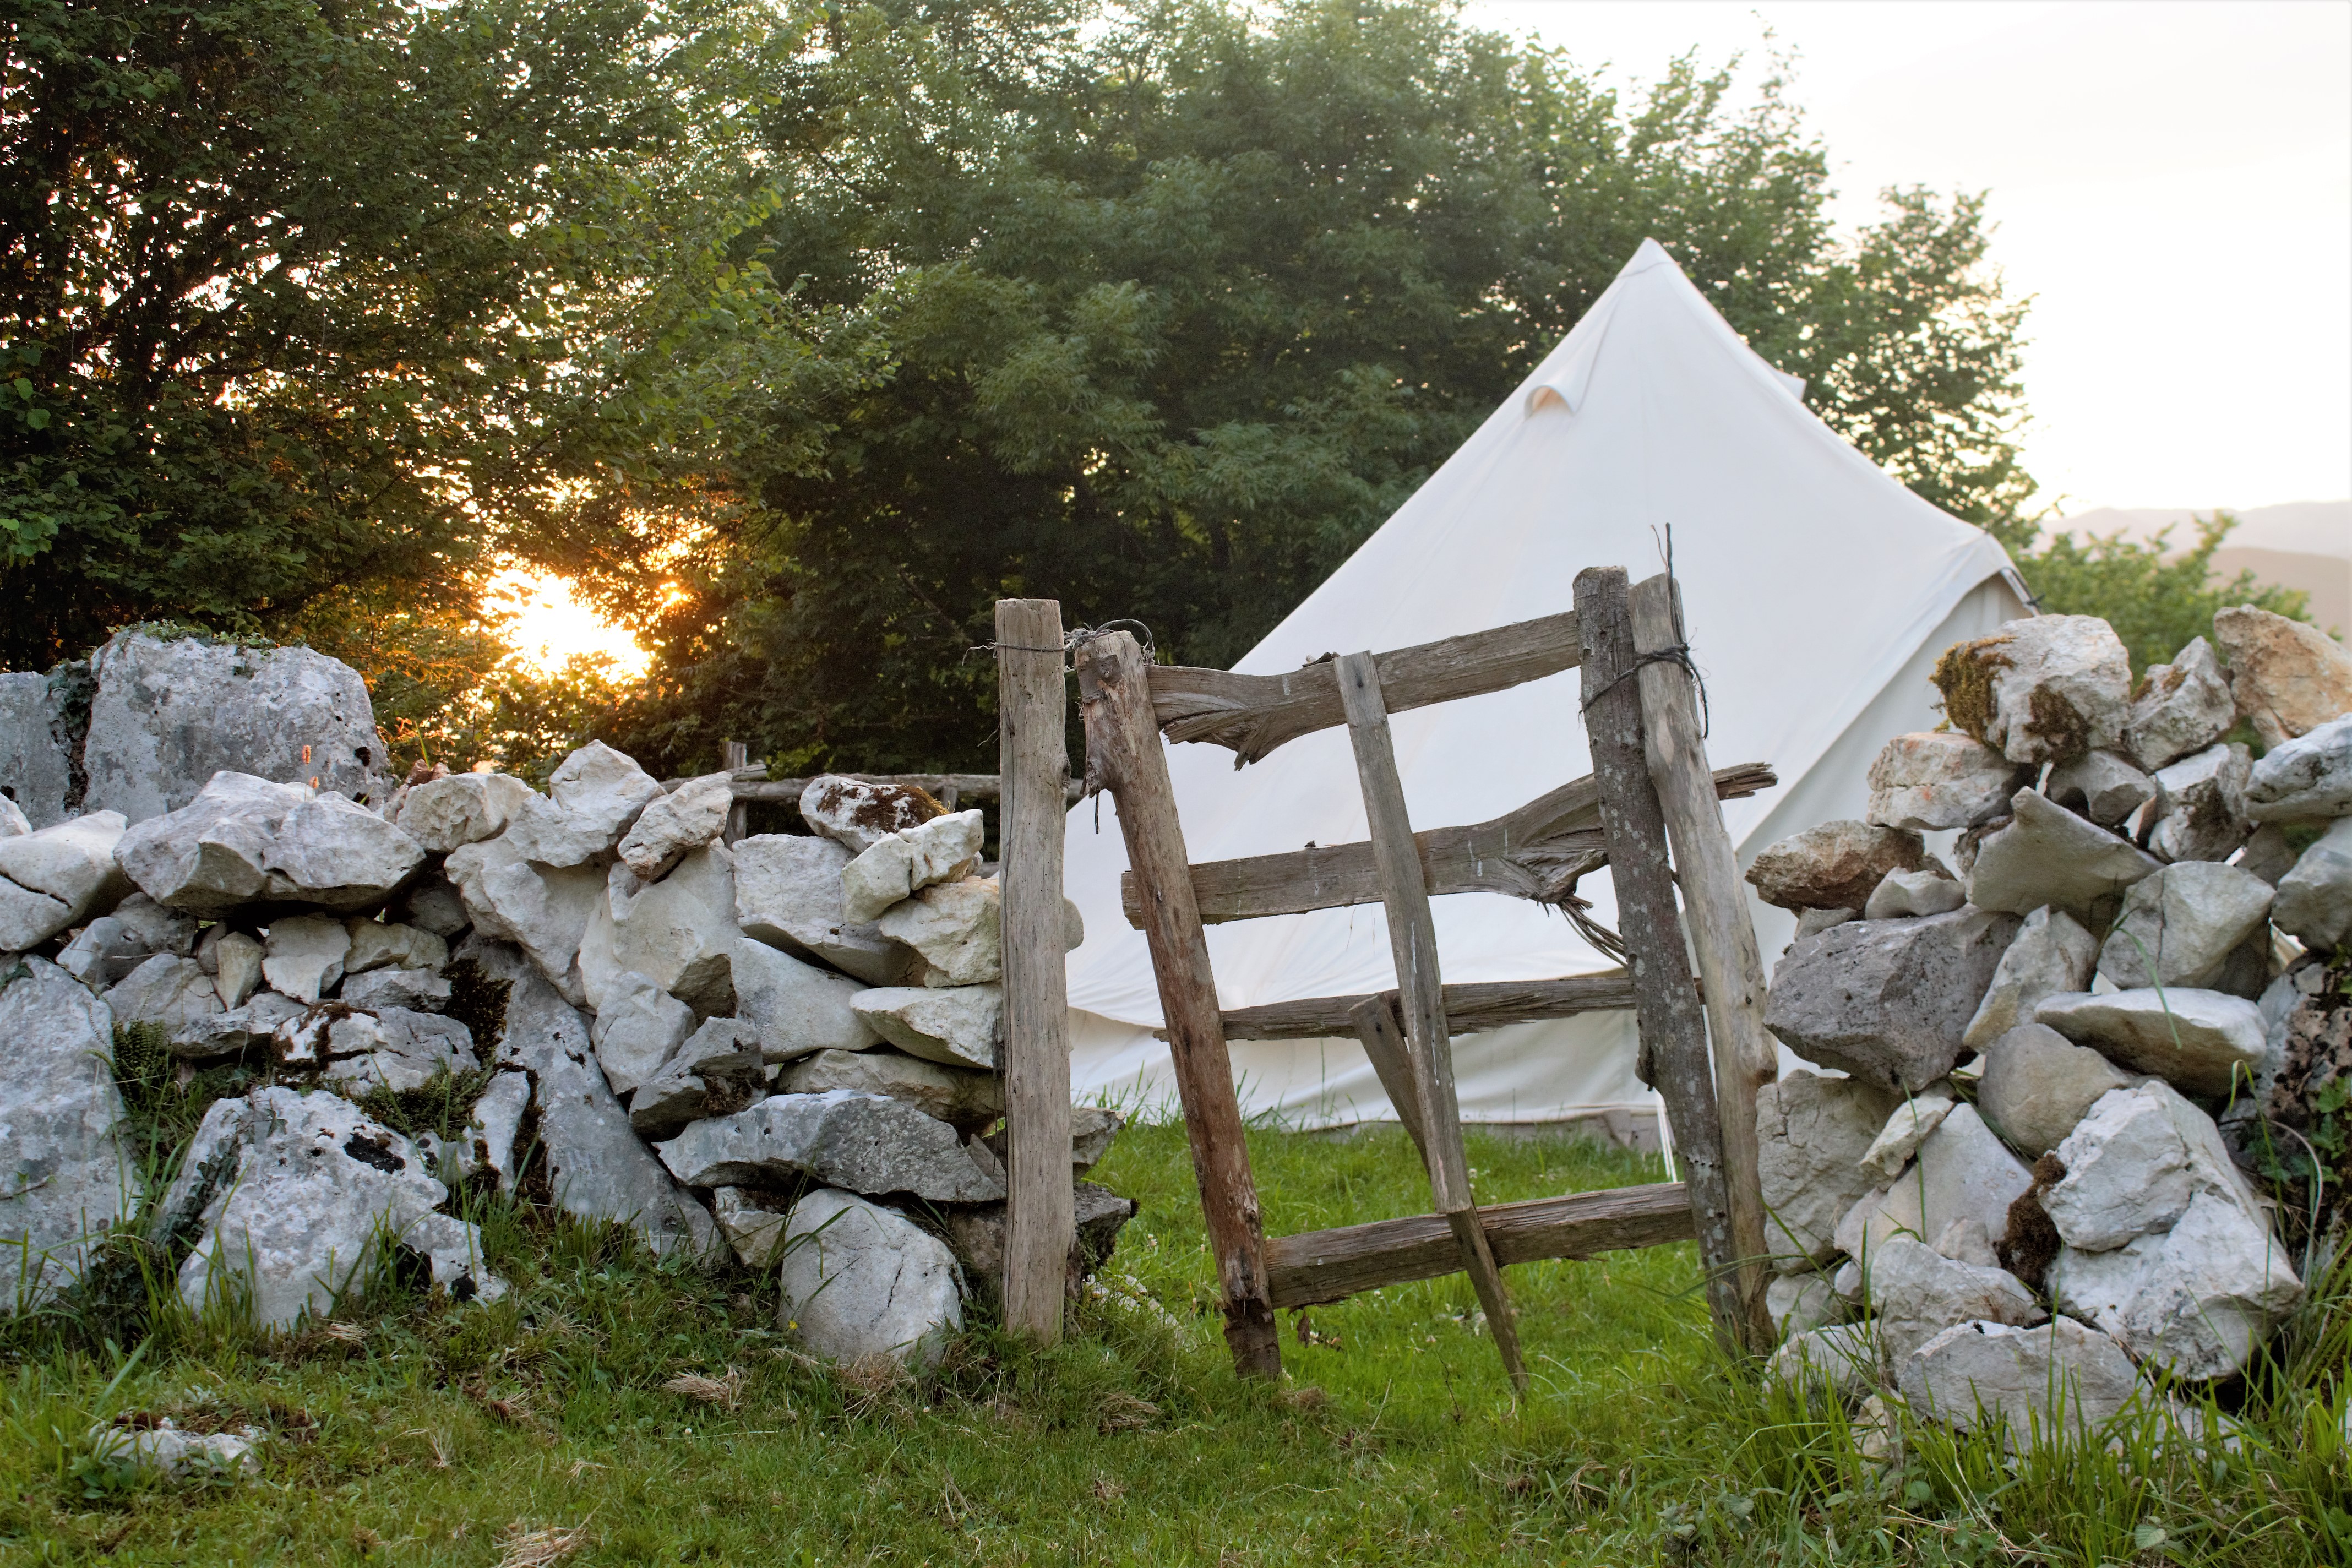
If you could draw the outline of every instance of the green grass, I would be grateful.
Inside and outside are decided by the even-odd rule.
[[[159,1309],[135,1359],[103,1342],[96,1319],[16,1346],[0,1394],[0,1563],[499,1564],[521,1532],[579,1529],[572,1563],[2330,1563],[2352,1556],[2352,1491],[2343,1438],[2344,1293],[2314,1309],[2291,1340],[2294,1355],[2249,1386],[2238,1451],[2161,1446],[2144,1429],[2103,1448],[2022,1456],[1913,1431],[1902,1465],[1864,1461],[1837,1411],[1766,1390],[1713,1352],[1688,1247],[1511,1270],[1535,1388],[1516,1408],[1461,1279],[1399,1288],[1284,1321],[1287,1382],[1278,1390],[1236,1382],[1225,1361],[1181,1129],[1130,1130],[1097,1174],[1144,1205],[1070,1342],[1032,1353],[978,1322],[936,1375],[880,1386],[835,1376],[797,1358],[775,1331],[773,1284],[741,1271],[708,1275],[654,1264],[626,1240],[494,1202],[478,1207],[492,1260],[518,1288],[491,1308],[436,1304],[388,1273],[341,1312],[359,1342],[320,1331],[273,1340]],[[1251,1141],[1271,1227],[1291,1231],[1423,1209],[1427,1194],[1411,1146],[1395,1132],[1344,1142],[1262,1130]],[[94,1462],[80,1436],[93,1421],[131,1410],[271,1433],[262,1479],[240,1486],[141,1484]],[[1489,1202],[1656,1178],[1655,1163],[1573,1142],[1471,1139],[1471,1160]],[[663,1389],[682,1373],[733,1382],[732,1405]]]

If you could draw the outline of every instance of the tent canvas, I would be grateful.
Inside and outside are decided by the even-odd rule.
[[[1668,525],[1696,666],[1706,682],[1713,764],[1771,762],[1782,784],[1759,796],[1726,803],[1726,822],[1744,863],[1775,838],[1829,817],[1861,816],[1866,765],[1887,737],[1936,723],[1927,671],[1941,648],[2026,613],[2001,547],[1903,488],[1803,408],[1801,385],[1752,353],[1657,243],[1647,241],[1571,332],[1393,516],[1234,668],[1274,674],[1330,653],[1394,648],[1567,610],[1582,567],[1622,564],[1637,579],[1661,569]],[[1085,919],[1086,941],[1069,958],[1074,1089],[1081,1099],[1171,1108],[1175,1100],[1149,952],[1119,909],[1125,852],[1111,800],[1080,802],[1068,816],[1066,889]],[[1573,670],[1504,691],[1392,716],[1396,757],[1416,829],[1496,816],[1591,769]],[[1368,830],[1346,731],[1304,736],[1238,772],[1228,750],[1204,743],[1170,745],[1167,755],[1192,860],[1202,862],[1365,839]],[[1533,1123],[1654,1104],[1633,1073],[1633,1018],[1615,1013],[1520,1025],[1454,1042],[1464,1120]],[[1210,927],[1209,948],[1224,1007],[1387,989],[1395,984],[1382,910],[1376,904]],[[1459,894],[1433,900],[1441,961],[1447,982],[1546,979],[1612,966],[1553,910],[1497,894]],[[1360,1047],[1349,1039],[1233,1043],[1243,1110],[1305,1127],[1394,1119]],[[1788,916],[1750,900],[1769,963],[1794,929]],[[1601,922],[1615,923],[1604,875],[1583,887]]]

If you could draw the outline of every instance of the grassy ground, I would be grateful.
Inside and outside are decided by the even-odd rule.
[[[2234,1452],[2123,1432],[2111,1448],[2022,1457],[1914,1432],[1899,1464],[1864,1461],[1837,1411],[1764,1391],[1711,1350],[1689,1247],[1512,1270],[1536,1388],[1515,1408],[1460,1279],[1400,1288],[1285,1321],[1288,1381],[1277,1390],[1236,1383],[1206,1306],[1210,1276],[1181,1130],[1131,1130],[1097,1174],[1143,1205],[1076,1336],[1052,1354],[1030,1354],[978,1323],[936,1376],[888,1384],[849,1383],[799,1361],[775,1331],[773,1286],[746,1273],[704,1276],[655,1265],[624,1240],[498,1207],[482,1215],[493,1260],[519,1288],[496,1307],[436,1305],[386,1277],[329,1327],[274,1342],[175,1317],[83,1322],[14,1347],[0,1404],[0,1563],[544,1564],[1538,1563],[1922,1563],[2208,1562],[2278,1567],[2352,1560],[2352,1479],[2344,1446],[2344,1300],[2298,1327],[2294,1358],[2252,1384]],[[1252,1143],[1271,1225],[1297,1230],[1425,1208],[1415,1156],[1398,1133],[1345,1142],[1261,1131]],[[272,1433],[261,1480],[242,1485],[144,1485],[95,1460],[80,1434],[126,1410]],[[1472,1139],[1471,1157],[1488,1201],[1656,1178],[1655,1163],[1575,1142]],[[100,1340],[106,1329],[148,1336],[135,1358]]]

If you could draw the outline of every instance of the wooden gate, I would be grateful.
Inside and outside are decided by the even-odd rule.
[[[1733,1352],[1760,1352],[1771,1340],[1763,1301],[1764,1221],[1756,1165],[1755,1091],[1774,1075],[1775,1050],[1762,1027],[1763,971],[1717,802],[1775,784],[1766,764],[1708,771],[1673,581],[1664,574],[1630,588],[1622,568],[1580,573],[1572,612],[1384,654],[1352,653],[1275,677],[1152,665],[1125,632],[1088,637],[1075,649],[1087,750],[1086,788],[1113,794],[1130,863],[1124,890],[1128,917],[1147,934],[1236,1366],[1249,1374],[1279,1375],[1276,1312],[1387,1285],[1466,1270],[1514,1386],[1527,1383],[1505,1266],[1696,1237],[1718,1341]],[[1481,1207],[1471,1188],[1455,1094],[1450,1033],[1627,1005],[1637,1013],[1643,1079],[1659,1089],[1686,1173],[1685,1181]],[[1305,1038],[1354,1033],[1427,1165],[1435,1214],[1271,1238],[1265,1236],[1227,1053],[1229,1038]],[[1413,832],[1391,747],[1389,714],[1505,689],[1579,666],[1595,772],[1486,824]],[[1349,731],[1370,829],[1368,842],[1193,866],[1186,853],[1160,738],[1224,744],[1248,764],[1299,736],[1345,723]],[[1436,893],[1494,891],[1573,909],[1576,879],[1606,865],[1612,873],[1626,967],[1607,974],[1500,984],[1444,985],[1428,900]],[[1398,983],[1392,991],[1220,1011],[1203,925],[1376,901],[1384,906]]]

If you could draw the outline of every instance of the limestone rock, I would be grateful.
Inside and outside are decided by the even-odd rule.
[[[2074,815],[2032,790],[2021,790],[2012,799],[2013,819],[1981,840],[1967,881],[1969,902],[1981,909],[2024,914],[2047,904],[2079,915],[2160,868],[2161,863],[2126,840]]]
[[[2273,889],[2259,879],[2233,866],[2205,860],[2177,863],[2127,889],[2119,918],[2102,948],[2097,971],[2122,990],[2147,986],[2211,989],[2222,978],[2234,951],[2262,929],[2272,906]]]
[[[450,854],[444,868],[459,891],[471,924],[483,936],[516,944],[562,994],[576,1005],[586,999],[576,967],[580,950],[591,913],[604,892],[604,874],[591,866],[551,867],[532,863],[517,851],[510,836],[464,846]]]
[[[257,1448],[262,1433],[248,1425],[236,1432],[202,1433],[178,1428],[167,1416],[152,1427],[103,1426],[90,1429],[87,1441],[92,1457],[103,1463],[150,1472],[169,1480],[198,1479],[210,1482],[256,1477],[261,1469]]]
[[[278,1029],[291,1020],[298,1020],[310,1010],[307,1005],[272,992],[260,992],[237,1007],[192,1017],[173,1033],[168,1047],[174,1057],[189,1060],[202,1060],[242,1053],[249,1049],[272,1046]]]
[[[2319,629],[2249,605],[2221,609],[2214,616],[2215,637],[2231,668],[2233,694],[2239,714],[2252,721],[2265,747],[2273,750],[2286,741],[2307,734],[2352,710],[2352,654]]]
[[[1993,978],[1962,1037],[1965,1049],[1984,1051],[2004,1033],[2032,1019],[2034,1008],[2044,996],[2089,988],[2099,943],[2074,917],[2045,905],[2027,915],[1996,968]]]
[[[349,1005],[370,1010],[391,1008],[436,1013],[445,1010],[452,997],[451,984],[434,971],[421,968],[383,968],[345,977],[338,994]]]
[[[2341,817],[2352,814],[2352,712],[2317,726],[2300,738],[2276,745],[2251,770],[2245,787],[2245,808],[2251,819],[2264,822],[2294,822]]]
[[[1946,715],[1957,728],[1997,749],[2015,764],[2064,761],[2087,751],[2114,748],[2121,742],[2129,710],[2131,683],[2128,653],[2107,622],[2089,616],[2043,616],[2008,622],[1986,637],[1953,646],[1941,657],[1932,677],[1944,697]]]
[[[109,1006],[53,964],[32,957],[0,993],[0,1041],[5,1041],[6,1068],[0,1078],[0,1310],[16,1311],[46,1302],[58,1290],[79,1281],[89,1260],[90,1244],[135,1210],[140,1198],[140,1175],[119,1128],[126,1112],[111,1071],[113,1022]]]
[[[892,835],[858,854],[842,871],[844,919],[854,924],[875,921],[890,906],[933,884],[964,879],[977,868],[984,834],[982,813],[975,810],[943,816]]]
[[[180,1293],[192,1310],[247,1294],[256,1326],[282,1331],[326,1315],[341,1291],[372,1265],[381,1236],[388,1232],[429,1258],[434,1279],[459,1299],[496,1299],[506,1287],[480,1265],[478,1234],[472,1226],[435,1212],[447,1194],[410,1141],[371,1119],[347,1100],[332,1093],[264,1087],[239,1100],[218,1100],[206,1115],[160,1209],[165,1224],[190,1224],[201,1237],[179,1272]]]
[[[712,1191],[713,1214],[720,1231],[740,1260],[749,1268],[761,1271],[775,1267],[783,1254],[790,1207],[788,1200],[775,1189],[723,1185]]]
[[[1899,1367],[1912,1353],[1947,1330],[1966,1322],[1986,1321],[2027,1328],[2049,1316],[2028,1289],[2006,1271],[1948,1259],[1917,1240],[1900,1236],[1887,1240],[1870,1255],[1866,1269],[1869,1296],[1875,1311],[1882,1355],[1888,1364]]]
[[[606,885],[606,902],[613,921],[612,957],[620,969],[638,972],[706,1017],[733,1014],[738,1008],[732,954],[744,942],[734,922],[733,860],[727,847],[713,845],[685,855],[667,878],[650,884],[640,881],[625,864],[612,867]]]
[[[765,1065],[755,1027],[730,1017],[708,1019],[656,1073],[635,1090],[630,1100],[630,1122],[641,1138],[658,1140],[674,1136],[694,1121],[732,1115],[766,1097]]]
[[[828,773],[812,780],[803,791],[799,804],[803,817],[813,832],[845,847],[853,857],[863,853],[886,838],[948,815],[945,807],[925,791],[896,785],[873,784]]]
[[[534,795],[520,804],[503,837],[523,858],[550,867],[581,867],[614,850],[645,808],[664,794],[661,785],[628,757],[600,742],[593,742],[571,753],[550,777],[548,796]]]
[[[1962,733],[1930,731],[1895,736],[1881,752],[1869,769],[1870,803],[1864,817],[1870,825],[1904,830],[1939,830],[1969,827],[2006,813],[2013,791],[2032,782],[2032,772],[2010,762],[1998,752]]]
[[[689,1186],[740,1185],[796,1175],[871,1195],[903,1192],[936,1202],[974,1203],[1002,1200],[1003,1182],[977,1163],[951,1128],[894,1099],[837,1090],[817,1095],[776,1094],[741,1112],[696,1122],[656,1151],[675,1175]]]
[[[538,1132],[556,1204],[578,1217],[629,1224],[660,1254],[681,1250],[693,1257],[709,1257],[719,1244],[717,1228],[706,1210],[677,1185],[634,1131],[595,1062],[586,1026],[544,977],[525,971],[513,981],[499,1058],[530,1072],[540,1113]]]
[[[1999,1254],[1982,1222],[1974,1216],[1963,1215],[1950,1221],[1934,1241],[1933,1249],[1940,1256],[1954,1261],[1987,1269],[2000,1268]]]
[[[2252,1193],[2238,1172],[2212,1121],[2161,1081],[2104,1095],[2055,1151],[2067,1173],[2041,1194],[2041,1202],[2066,1245],[2083,1251],[2104,1251],[2123,1246],[2137,1237],[2169,1230],[2199,1194],[2208,1194],[2253,1214],[2260,1212]]]
[[[738,1016],[755,1024],[769,1062],[783,1062],[824,1050],[860,1051],[880,1043],[880,1036],[855,1011],[854,1000],[863,989],[856,982],[803,963],[763,943],[743,941],[733,950],[733,968]]]
[[[2255,1003],[2210,990],[2149,988],[2099,994],[2074,994],[2049,996],[2037,1005],[2035,1017],[2077,1044],[2089,1046],[2125,1068],[2158,1076],[2187,1093],[2216,1097],[2229,1094],[2233,1077],[2261,1062],[2265,1030]]]
[[[437,1078],[478,1068],[469,1029],[459,1020],[390,1006],[371,1012],[331,1002],[280,1025],[271,1041],[281,1063],[290,1069],[317,1069],[327,1081],[346,1086],[352,1094],[384,1087],[399,1093],[416,1089]]]
[[[2014,916],[1966,908],[1950,913],[1913,920],[1848,922],[1793,947],[1777,967],[1764,1014],[1767,1027],[1800,1056],[1892,1089],[1915,1091],[1947,1075],[1960,1057],[1964,1029],[2020,923]]]
[[[2352,816],[2336,821],[2323,837],[2305,850],[2290,872],[2278,882],[2272,917],[2278,929],[2295,938],[2309,951],[2325,953],[2352,940]]]
[[[2235,851],[2251,832],[2245,795],[2251,767],[2250,754],[2242,745],[2231,743],[2214,746],[2158,771],[2154,779],[2158,790],[2149,846],[2159,857],[2171,861],[2223,860]]]
[[[525,803],[538,797],[524,780],[499,773],[467,772],[440,777],[404,790],[394,821],[433,854],[446,854],[464,846],[494,838],[505,831]]]
[[[1874,921],[1946,914],[1961,908],[1966,899],[1960,885],[1937,863],[1920,870],[1890,872],[1872,893],[1864,911],[1864,919]]]
[[[11,797],[0,794],[0,837],[16,837],[30,833],[34,827],[31,821]]]
[[[844,1192],[820,1188],[795,1204],[788,1219],[781,1274],[780,1321],[814,1354],[845,1366],[881,1359],[923,1368],[936,1363],[962,1323],[961,1272],[949,1247],[902,1215]]]
[[[2046,1025],[2027,1023],[2007,1031],[1985,1047],[1985,1063],[1976,1103],[1984,1119],[2014,1148],[2031,1159],[2055,1149],[2098,1100],[2111,1090],[2129,1088],[2135,1080],[2095,1050],[2074,1044]]]
[[[1874,1184],[1859,1162],[1897,1101],[1888,1091],[1854,1079],[1833,1079],[1794,1070],[1758,1090],[1760,1186],[1767,1214],[1768,1245],[1785,1268],[1827,1259],[1834,1251],[1832,1238],[1839,1220]]]
[[[1766,1283],[1766,1307],[1779,1334],[1783,1340],[1820,1328],[1832,1326],[1844,1321],[1845,1305],[1836,1295],[1828,1279],[1818,1273],[1776,1275]]]
[[[1940,1237],[1956,1220],[1973,1219],[1991,1237],[2006,1233],[2010,1205],[2032,1184],[2031,1173],[1989,1129],[1973,1106],[1960,1105],[1950,1111],[1919,1146],[1914,1163],[1886,1186],[1865,1195],[1840,1222],[1834,1238],[1839,1249],[1863,1261],[1866,1272],[1884,1244],[1901,1235],[1922,1240]]]
[[[520,1070],[505,1070],[495,1073],[476,1101],[458,1149],[458,1173],[464,1180],[479,1182],[483,1173],[489,1174],[486,1185],[490,1191],[511,1192],[515,1184],[520,1126],[532,1103],[530,1075]]]
[[[1956,1106],[1951,1095],[1929,1089],[1909,1098],[1896,1106],[1883,1127],[1858,1162],[1866,1172],[1884,1181],[1893,1181],[1910,1162],[1915,1152]]]
[[[286,917],[271,923],[261,971],[271,989],[305,1002],[314,1002],[333,991],[342,975],[352,940],[343,921],[330,916],[313,914]]]
[[[2126,745],[2142,767],[2152,771],[2216,742],[2234,723],[2238,712],[2227,675],[2205,637],[2193,638],[2168,665],[2153,665],[2147,669],[2135,697],[2126,728]]]
[[[1125,1116],[1107,1107],[1074,1105],[1070,1113],[1073,1175],[1082,1176],[1099,1162],[1126,1123]],[[1009,1161],[1009,1137],[1003,1128],[990,1133],[982,1141],[1003,1163]]]
[[[159,952],[142,963],[131,974],[108,990],[106,999],[117,1025],[149,1024],[162,1027],[167,1035],[223,1010],[213,978],[205,974],[194,960]]]
[[[0,838],[0,951],[24,951],[64,929],[113,910],[131,891],[130,881],[118,868],[115,852],[125,836],[124,818],[118,813],[102,810],[30,833]]]
[[[695,1013],[639,973],[625,970],[604,990],[603,1002],[591,1026],[591,1038],[605,1079],[615,1095],[626,1095],[654,1077],[695,1031]]]
[[[947,1066],[994,1069],[1003,1037],[1004,997],[1000,984],[978,984],[942,989],[921,987],[879,988],[857,993],[852,999],[852,1009],[884,1039],[912,1056]]]
[[[1774,1381],[1791,1384],[1818,1384],[1838,1399],[1850,1399],[1876,1385],[1878,1359],[1866,1327],[1856,1324],[1843,1324],[1799,1331],[1775,1352],[1767,1364],[1767,1376]]]
[[[443,938],[445,942],[453,942],[469,928],[470,921],[457,887],[444,877],[427,876],[415,884],[393,906],[398,917],[408,925]]]
[[[1066,1289],[1073,1293],[1081,1282],[1097,1271],[1113,1253],[1118,1233],[1137,1211],[1138,1205],[1094,1183],[1076,1182],[1074,1192],[1075,1237],[1066,1261]],[[956,1207],[943,1212],[945,1238],[971,1281],[1002,1297],[1006,1205],[992,1204]]]
[[[56,959],[58,965],[94,989],[101,989],[123,978],[147,958],[159,953],[194,957],[199,935],[197,920],[183,911],[164,909],[142,893],[131,892],[115,906],[113,912],[95,918],[70,940]],[[208,933],[216,954],[218,943],[231,933],[217,925]],[[216,959],[206,970],[216,973]]]
[[[1806,910],[1800,912],[1793,942],[1800,941],[1860,917],[1861,910],[1849,909],[1830,909],[1826,910]]]
[[[2088,817],[2093,823],[2112,827],[2122,824],[2158,793],[2151,776],[2112,751],[2088,752],[2052,768],[2046,793],[2051,799]]]
[[[216,991],[226,1007],[234,1008],[244,1006],[260,987],[266,953],[264,943],[242,931],[226,931],[215,948],[215,972],[214,977]]]
[[[188,805],[133,825],[115,847],[115,858],[140,888],[161,903],[215,919],[250,906],[303,905],[346,914],[380,907],[415,874],[425,858],[420,844],[353,801],[246,774],[225,773],[215,775]]]
[[[694,778],[649,803],[618,846],[621,859],[641,880],[655,881],[664,875],[686,853],[719,840],[733,804],[732,775],[725,772]]]
[[[0,799],[5,799],[27,820],[27,830],[48,826],[67,819],[68,799],[72,788],[68,711],[71,704],[68,688],[88,670],[85,665],[72,663],[49,675],[32,672],[0,672]]]
[[[841,872],[851,860],[850,851],[829,837],[765,835],[744,838],[734,846],[737,923],[746,935],[800,957],[828,964],[873,986],[901,984],[919,963],[908,948],[883,936],[873,923],[851,924],[843,916]]]
[[[345,923],[351,943],[343,960],[343,973],[355,974],[382,967],[394,966],[438,971],[448,962],[448,945],[440,936],[410,925],[355,917]]]
[[[2092,1432],[2131,1406],[2139,1391],[2135,1366],[2116,1340],[2062,1316],[2036,1328],[2023,1329],[1990,1322],[1969,1322],[1948,1329],[1905,1359],[1897,1369],[1898,1386],[1913,1412],[1968,1432],[1983,1419],[2001,1426],[2011,1442],[2021,1447],[2054,1434]]]
[[[1001,1117],[1004,1110],[1002,1080],[998,1074],[944,1066],[884,1047],[859,1052],[826,1049],[787,1065],[775,1087],[787,1094],[819,1094],[836,1089],[883,1095],[903,1101],[937,1119],[967,1131],[979,1129]]]
[[[96,684],[81,759],[87,780],[82,809],[120,811],[134,825],[187,807],[223,771],[313,790],[343,802],[381,803],[393,788],[368,690],[356,670],[305,647],[255,649],[194,637],[164,640],[141,631],[121,632],[91,658]]]
[[[1864,908],[1881,879],[1892,870],[1918,870],[1925,863],[1925,851],[1918,834],[1850,821],[1832,821],[1811,827],[1769,846],[1758,855],[1744,876],[1766,903],[1790,910]]]
[[[2260,1215],[2210,1193],[2200,1192],[2168,1233],[2140,1237],[2123,1247],[2101,1253],[2063,1248],[2053,1268],[2053,1294],[2063,1311],[2086,1319],[2118,1340],[2144,1363],[2194,1381],[2239,1373],[2302,1298],[2303,1285]]]

